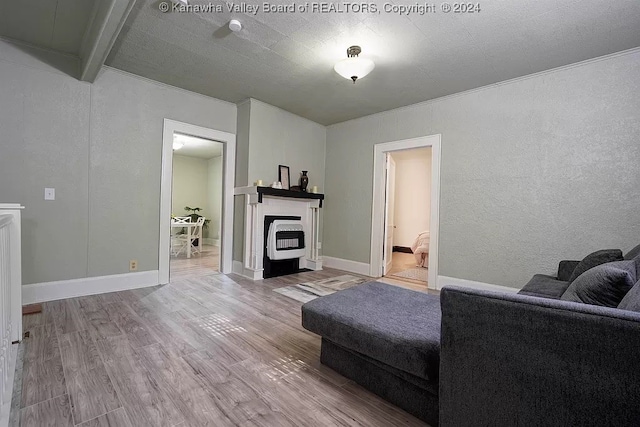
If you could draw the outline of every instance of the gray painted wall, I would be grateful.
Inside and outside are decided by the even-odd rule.
[[[205,238],[220,239],[223,182],[222,175],[222,155],[209,159],[178,155],[173,154],[172,215],[183,216],[188,214],[185,210],[185,206],[202,208],[198,213],[210,221],[203,231]]]
[[[250,137],[248,167],[248,182],[252,185],[256,180],[262,179],[266,185],[278,180],[278,165],[282,164],[290,167],[290,185],[299,185],[300,171],[305,170],[309,171],[309,186],[317,185],[321,190],[324,186],[326,128],[324,126],[265,103],[251,99],[250,122]]]
[[[209,205],[211,197],[211,193],[209,185],[209,160],[207,159],[178,155],[177,156],[174,151],[173,160],[172,193],[172,215],[181,216],[187,215],[189,213],[183,209],[187,206],[192,207],[200,207],[202,210],[198,213],[208,219],[212,219],[212,212]],[[209,237],[207,234],[210,228],[204,231],[204,237]]]
[[[522,287],[534,273],[553,273],[560,259],[579,259],[591,251],[603,248],[629,249],[640,242],[640,191],[640,50],[630,52],[457,95],[386,112],[330,126],[327,131],[326,193],[324,253],[329,256],[368,263],[370,252],[373,144],[440,133],[442,141],[439,275],[516,287]]]
[[[236,128],[236,105],[171,87],[107,68],[103,70],[93,85],[77,81],[61,71],[76,66],[78,61],[61,56],[42,61],[24,48],[0,40],[0,127],[3,131],[0,160],[0,201],[25,204],[23,242],[23,280],[24,284],[115,274],[128,272],[129,259],[138,259],[140,271],[158,269],[158,243],[161,154],[163,119],[168,118],[233,133]],[[56,201],[43,201],[44,187],[56,187]]]
[[[309,188],[315,185],[322,191],[324,184],[326,127],[317,123],[254,99],[250,99],[238,105],[238,157],[236,163],[236,186],[251,185],[261,178],[266,186],[278,180],[278,164],[290,166],[290,175],[291,185],[298,185],[301,170],[309,171]],[[244,202],[242,197],[235,197],[234,260],[242,260],[244,233]],[[322,231],[322,213],[319,227]]]

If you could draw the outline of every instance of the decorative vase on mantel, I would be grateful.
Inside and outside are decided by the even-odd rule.
[[[300,187],[301,191],[306,192],[309,181],[309,179],[307,175],[308,171],[303,171],[301,172],[300,183]]]

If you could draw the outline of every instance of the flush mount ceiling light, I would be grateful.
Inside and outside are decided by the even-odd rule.
[[[360,46],[352,46],[347,49],[347,58],[342,60],[335,64],[334,69],[336,72],[345,78],[353,80],[354,85],[356,80],[364,77],[370,73],[374,69],[375,65],[373,61],[365,58],[361,58],[358,56],[361,52]]]

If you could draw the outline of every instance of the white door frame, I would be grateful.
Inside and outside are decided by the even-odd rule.
[[[225,274],[231,273],[232,269],[233,223],[235,166],[236,148],[236,138],[235,134],[216,130],[164,118],[163,137],[161,186],[159,246],[159,284],[165,284],[169,282],[170,252],[170,235],[172,198],[173,134],[177,132],[223,143],[223,185],[221,223],[222,232],[220,238],[220,260],[221,272]]]
[[[389,217],[394,216],[395,206],[395,186],[396,170],[395,168],[396,162],[388,151],[385,155],[385,213],[383,219],[383,262],[383,274],[388,274],[388,272],[392,267],[393,239],[393,229],[395,226],[389,224]],[[393,202],[391,202],[391,195],[393,195]],[[389,241],[391,239],[391,245],[389,248]],[[392,169],[394,173],[390,173]],[[390,229],[392,233],[388,233]]]
[[[439,233],[439,207],[440,185],[441,143],[441,134],[376,144],[374,148],[374,165],[373,188],[372,221],[370,267],[370,277],[380,277],[383,271],[382,258],[384,231],[385,199],[385,153],[416,148],[432,147],[432,158],[431,171],[432,175],[431,186],[431,208],[429,257],[428,266],[428,288],[437,290]]]

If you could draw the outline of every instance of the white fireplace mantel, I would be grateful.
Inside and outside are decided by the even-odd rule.
[[[259,280],[263,278],[264,235],[269,230],[264,230],[264,221],[266,215],[291,216],[300,216],[305,233],[305,256],[300,258],[300,268],[308,268],[312,270],[322,270],[322,262],[319,256],[319,212],[325,195],[320,194],[296,192],[287,190],[280,190],[264,187],[248,186],[250,187],[235,187],[234,195],[244,195],[245,201],[244,236],[244,247],[242,268],[235,267],[234,272],[254,280]]]

